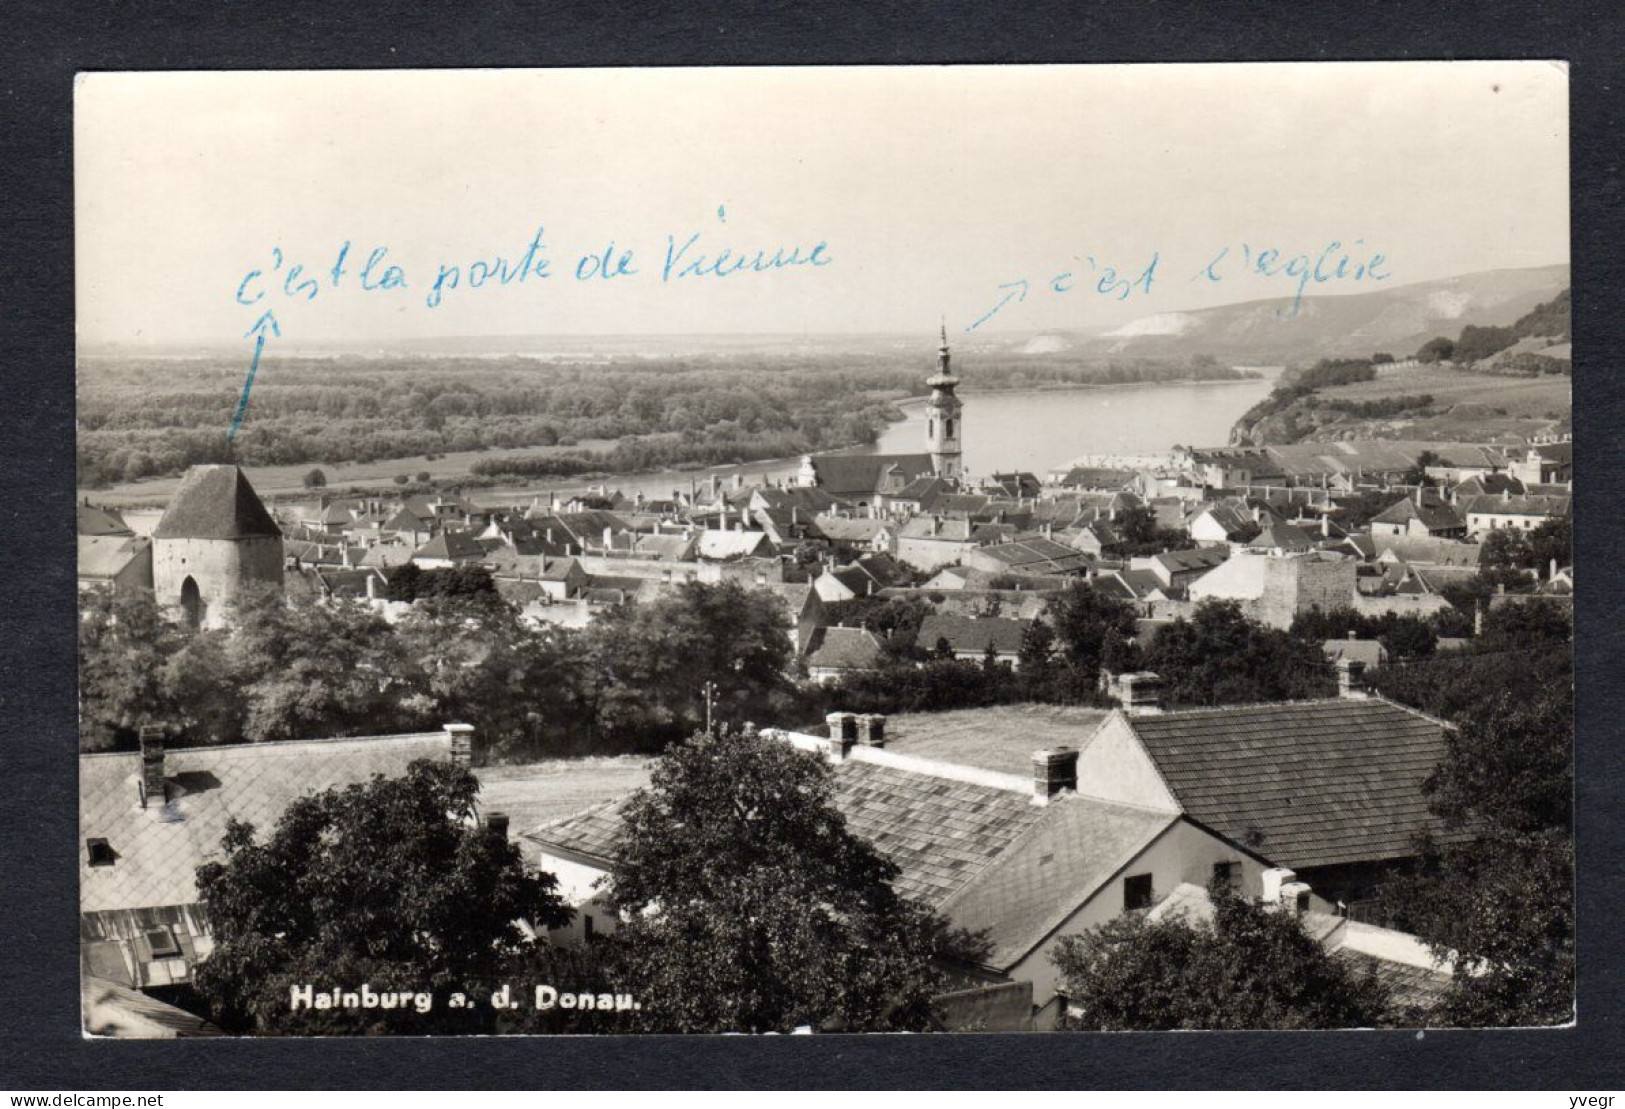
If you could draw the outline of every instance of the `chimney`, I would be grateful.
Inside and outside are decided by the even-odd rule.
[[[1415,500],[1417,507],[1423,507],[1424,503],[1424,499],[1423,495],[1424,491],[1424,486],[1419,482],[1415,495],[1416,499]]]
[[[370,601],[376,600],[377,573],[369,573],[366,579],[366,598]]]
[[[1125,713],[1129,715],[1154,715],[1163,712],[1162,700],[1163,683],[1159,674],[1147,671],[1121,674],[1118,679],[1119,700]]]
[[[1358,634],[1356,630],[1352,629],[1348,631],[1347,636],[1348,640],[1353,641],[1357,640]]]
[[[485,826],[488,831],[499,835],[506,841],[510,824],[510,818],[505,812],[497,811],[492,811],[486,814]]]
[[[1063,792],[1076,792],[1078,783],[1078,763],[1079,753],[1076,748],[1063,746],[1036,751],[1032,756],[1033,776],[1033,804],[1046,805]]]
[[[1365,663],[1347,658],[1340,658],[1336,664],[1339,697],[1347,699],[1359,699],[1367,696],[1364,675]]]
[[[1559,568],[1558,559],[1553,558],[1549,560],[1548,575],[1548,581],[1554,580]]]
[[[829,737],[827,751],[830,761],[838,763],[843,761],[857,740],[858,729],[856,716],[849,712],[829,713],[826,718],[829,731]]]
[[[472,725],[461,723],[450,723],[443,725],[443,729],[450,740],[450,758],[453,763],[464,768],[471,768],[473,738],[475,729]]]
[[[158,725],[142,725],[139,730],[141,777],[139,785],[139,800],[143,808],[153,805],[162,806],[166,800],[165,753],[164,729]]]
[[[882,714],[863,714],[858,717],[858,730],[859,740],[863,745],[876,748],[883,748],[885,744],[885,732],[886,716]]]

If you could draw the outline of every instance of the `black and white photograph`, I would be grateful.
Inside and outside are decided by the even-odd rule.
[[[1576,1003],[1569,74],[1563,62],[1517,61],[81,73],[73,90],[80,1007],[85,1038],[1400,1030],[1573,1027]]]

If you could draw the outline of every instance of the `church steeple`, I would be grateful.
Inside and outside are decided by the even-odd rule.
[[[936,371],[926,382],[933,389],[926,408],[928,423],[928,447],[936,476],[957,481],[962,475],[960,428],[962,405],[954,391],[959,382],[950,369],[950,355],[944,319],[942,326]]]

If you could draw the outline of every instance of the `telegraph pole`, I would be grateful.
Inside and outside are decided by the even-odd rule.
[[[711,735],[715,735],[713,714],[717,693],[717,687],[715,681],[707,681],[702,688],[706,715],[706,732]]]

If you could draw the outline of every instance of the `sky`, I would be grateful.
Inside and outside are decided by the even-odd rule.
[[[1294,294],[1306,260],[1322,267],[1304,295],[1356,293],[1478,271],[1568,262],[1567,71],[1547,61],[1192,65],[86,74],[75,87],[75,166],[79,337],[83,344],[214,346],[240,342],[270,311],[283,346],[512,335],[913,332],[1091,330],[1162,312]],[[724,249],[761,267],[720,274],[692,271]]]

